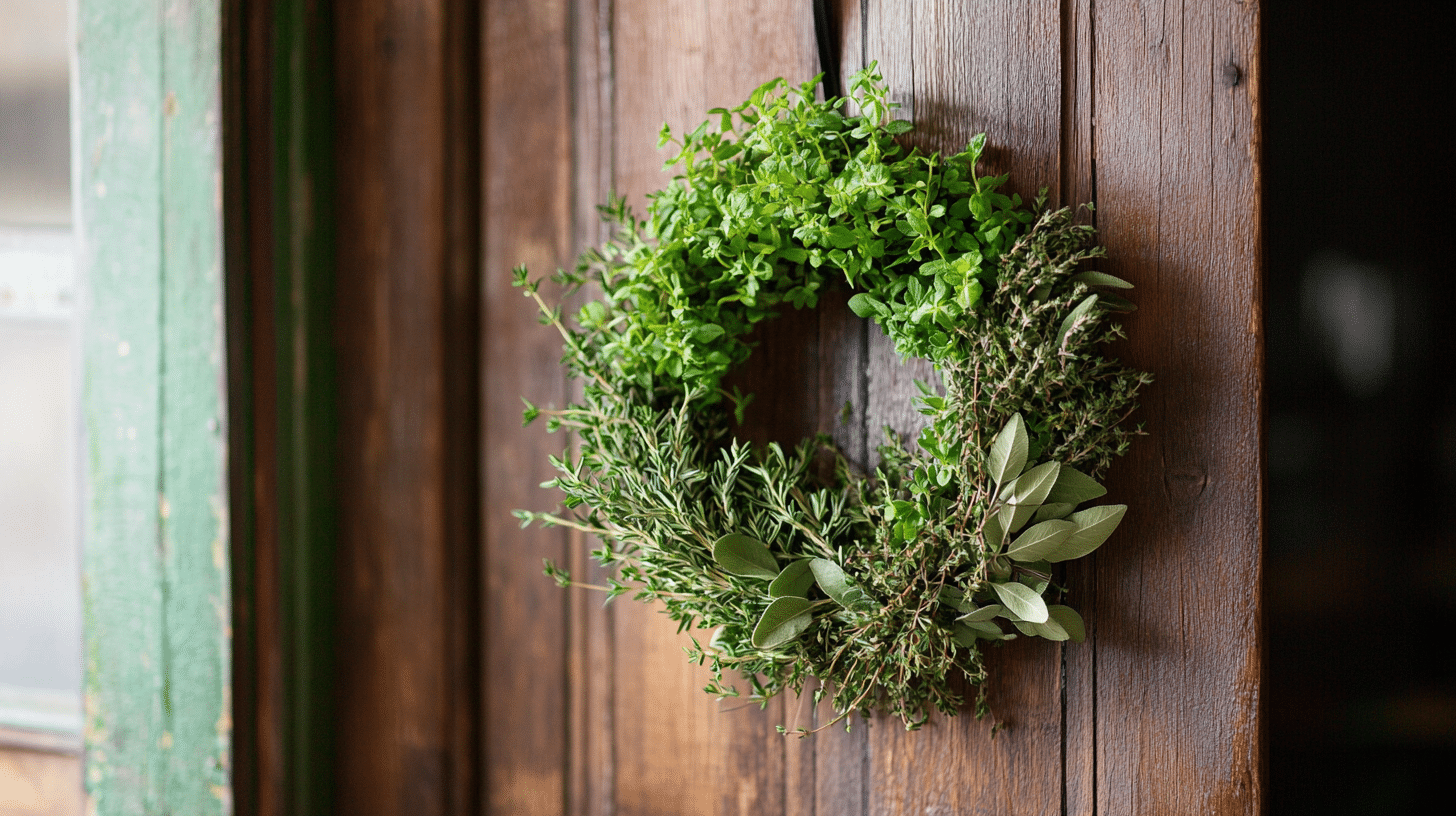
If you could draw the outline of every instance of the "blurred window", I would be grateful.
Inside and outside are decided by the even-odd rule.
[[[75,363],[74,283],[70,203],[69,43],[66,0],[0,0],[0,727],[79,734],[80,730],[81,632],[77,484],[77,403]]]

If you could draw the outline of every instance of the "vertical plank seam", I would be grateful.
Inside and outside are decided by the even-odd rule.
[[[615,816],[618,802],[618,765],[616,717],[618,690],[616,666],[617,648],[614,607],[607,603],[603,612],[604,622],[606,665],[605,709],[602,713],[606,738],[602,747],[605,767],[602,772],[606,780],[602,793],[604,800],[603,816]],[[612,194],[616,194],[618,177],[617,156],[617,101],[615,30],[615,0],[600,0],[601,4],[597,23],[598,43],[605,42],[605,53],[598,55],[599,71],[607,85],[606,104],[599,121],[605,129],[607,176]]]
[[[868,468],[871,454],[868,412],[869,393],[868,372],[870,357],[869,346],[870,338],[869,321],[862,318],[859,322],[857,389],[856,396],[860,404],[859,415],[860,447],[867,461],[863,464]],[[867,718],[862,718],[861,727],[865,729],[860,758],[860,816],[868,816],[870,809],[870,786],[873,770],[873,749],[869,731],[870,723]],[[861,69],[868,64],[868,20],[869,0],[860,0],[860,57],[859,62]]]
[[[561,798],[562,814],[585,813],[583,802],[573,811],[573,795],[577,771],[573,766],[577,743],[585,737],[585,723],[575,723],[576,697],[587,684],[577,678],[572,670],[576,650],[585,648],[585,638],[579,644],[574,637],[579,603],[575,592],[568,589],[562,592],[563,646],[563,698],[568,713],[562,720],[562,731],[560,766],[563,771]],[[569,139],[573,142],[568,152],[567,182],[570,218],[567,228],[572,244],[584,233],[578,204],[582,187],[577,144],[581,137],[582,122],[578,81],[581,58],[578,52],[582,38],[578,36],[582,0],[567,0],[563,9],[566,44],[566,99],[570,120]],[[565,546],[563,563],[570,564],[580,543],[574,535],[564,534]],[[559,371],[558,376],[562,384],[563,399],[569,403],[573,395],[570,379]],[[568,451],[576,448],[575,434],[568,433],[566,440]]]

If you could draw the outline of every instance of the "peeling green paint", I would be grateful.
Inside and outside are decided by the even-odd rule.
[[[83,410],[88,468],[84,520],[87,784],[90,812],[100,815],[231,813],[231,729],[228,548],[221,244],[220,33],[218,0],[82,0],[78,7],[73,181],[87,309],[83,329]]]

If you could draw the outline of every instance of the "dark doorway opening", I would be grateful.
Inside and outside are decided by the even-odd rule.
[[[1439,1],[1343,5],[1297,0],[1263,7],[1268,445],[1267,620],[1270,813],[1405,814],[1444,792],[1456,757],[1456,694],[1447,628],[1456,617],[1456,539],[1450,509],[1456,506],[1456,383],[1446,372],[1454,309],[1444,201],[1452,189],[1451,150],[1438,122],[1451,106],[1440,78],[1449,76],[1449,54]]]

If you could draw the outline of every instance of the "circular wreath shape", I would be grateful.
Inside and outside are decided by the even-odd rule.
[[[1123,425],[1148,377],[1100,354],[1099,347],[1122,333],[1107,315],[1133,306],[1114,293],[1131,284],[1081,266],[1102,254],[1091,227],[1075,223],[1073,213],[997,192],[1007,179],[976,174],[985,134],[949,158],[907,150],[894,140],[913,126],[892,118],[885,85],[872,66],[851,78],[851,98],[814,101],[818,78],[795,88],[778,78],[680,138],[664,126],[658,146],[674,144],[679,175],[649,198],[648,217],[639,222],[620,199],[602,209],[615,235],[552,279],[584,303],[569,320],[521,267],[515,279],[565,339],[563,365],[581,384],[579,401],[559,410],[525,409],[526,422],[545,414],[549,430],[570,429],[576,448],[552,459],[564,509],[550,513],[517,511],[525,524],[565,525],[599,537],[595,558],[615,570],[604,591],[662,603],[680,629],[712,628],[709,642],[695,641],[688,658],[711,669],[710,694],[739,696],[738,680],[760,701],[817,677],[840,717],[882,709],[918,728],[935,709],[954,716],[965,706],[962,688],[977,687],[975,714],[985,714],[983,644],[1025,636],[1081,641],[1084,624],[1055,584],[1055,564],[1089,554],[1105,541],[1127,511],[1124,505],[1083,506],[1106,492],[1096,481],[1139,431]],[[873,471],[846,460],[822,434],[788,451],[775,444],[755,448],[732,437],[748,399],[721,386],[724,375],[750,358],[749,331],[787,306],[810,309],[827,286],[849,287],[853,311],[880,324],[901,355],[930,359],[944,387],[921,385],[916,407],[929,421],[913,447],[888,432]],[[574,582],[549,561],[545,570],[564,586]]]

